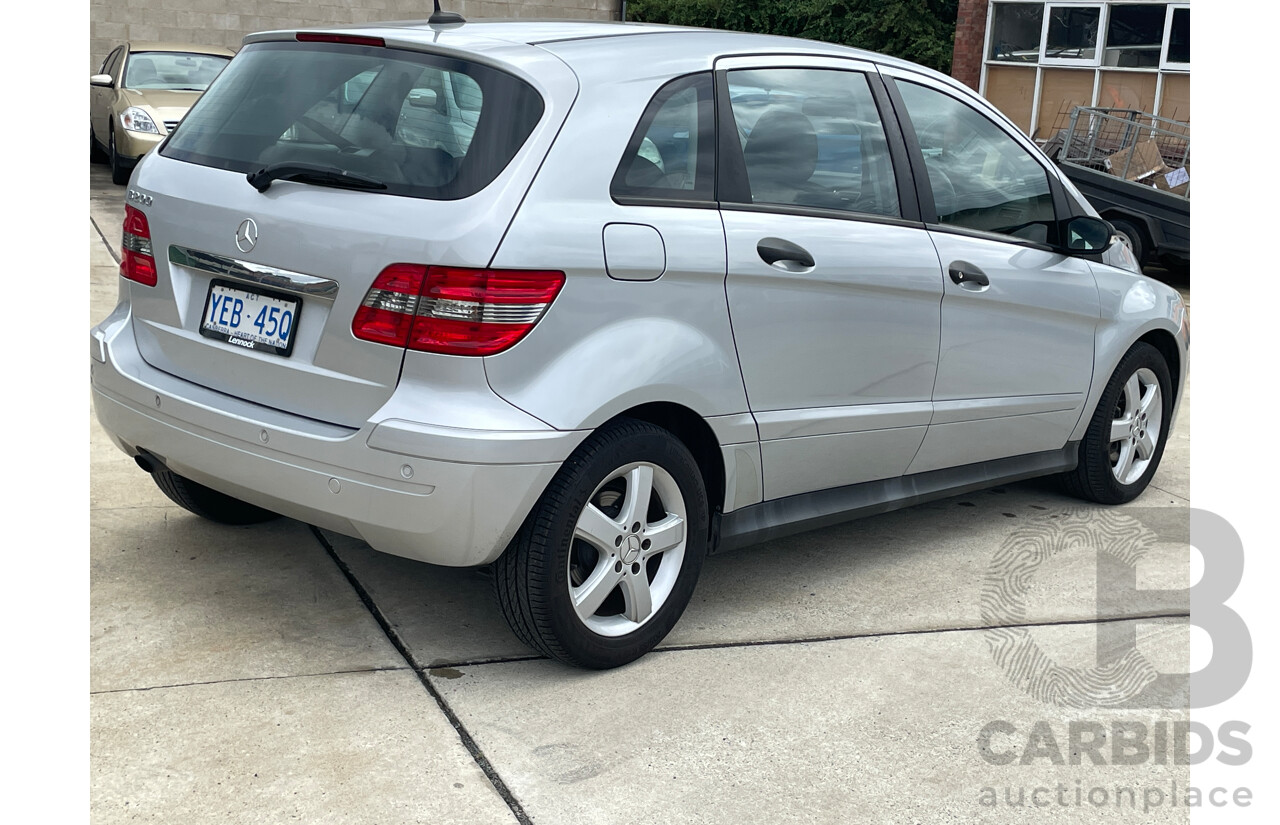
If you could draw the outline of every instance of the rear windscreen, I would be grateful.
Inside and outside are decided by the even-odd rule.
[[[459,199],[472,195],[492,182],[514,157],[543,113],[543,100],[529,84],[502,71],[464,60],[388,48],[316,43],[272,42],[247,45],[191,110],[160,151],[166,157],[212,167],[247,173],[281,162],[319,164],[384,182],[388,194],[434,199]]]

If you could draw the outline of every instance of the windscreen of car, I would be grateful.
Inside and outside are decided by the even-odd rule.
[[[177,90],[204,91],[231,60],[226,57],[193,53],[171,52],[138,52],[129,54],[123,86],[136,90]]]
[[[163,156],[216,168],[247,173],[278,163],[311,163],[383,182],[388,194],[444,200],[465,198],[483,189],[503,171],[529,136],[544,111],[544,101],[529,84],[500,70],[461,59],[381,47],[320,43],[271,42],[247,45],[185,118],[181,127],[160,150]]]

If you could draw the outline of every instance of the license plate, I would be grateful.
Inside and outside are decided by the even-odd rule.
[[[239,284],[216,280],[211,283],[204,310],[200,331],[203,336],[217,339],[252,350],[284,356],[291,355],[301,303],[299,299],[279,293],[268,293]]]

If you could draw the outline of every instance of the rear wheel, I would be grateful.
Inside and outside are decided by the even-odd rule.
[[[1080,446],[1077,468],[1063,477],[1067,488],[1073,495],[1092,501],[1108,504],[1124,503],[1135,498],[1146,488],[1157,469],[1166,444],[1173,397],[1169,370],[1163,356],[1151,345],[1139,341],[1127,352],[1108,383]]]
[[[494,585],[500,608],[515,634],[536,650],[571,665],[601,669],[627,664],[648,652],[669,633],[690,600],[705,555],[708,535],[708,501],[699,468],[686,447],[669,432],[646,422],[622,420],[593,435],[564,463],[514,541],[494,565]]]
[[[178,505],[201,517],[221,524],[238,525],[255,524],[279,518],[277,514],[227,495],[212,489],[165,469],[157,469],[150,475],[164,494]]]

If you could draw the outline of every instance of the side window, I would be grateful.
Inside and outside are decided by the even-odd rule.
[[[102,72],[111,75],[114,81],[120,80],[120,73],[122,58],[124,54],[124,48],[122,45],[112,52],[104,62]]]
[[[1048,242],[1055,215],[1047,172],[1041,164],[1010,135],[972,107],[948,95],[914,83],[901,81],[897,84],[922,151],[940,223],[1010,235],[1036,242]]]
[[[897,217],[900,213],[896,182],[881,118],[864,73],[831,69],[780,68],[731,71],[727,75],[731,107],[744,157],[751,202],[805,206]]]
[[[641,118],[613,178],[610,193],[616,198],[655,198],[667,200],[708,201],[713,200],[714,160],[714,136],[711,74],[705,73],[672,80],[657,92]]]

